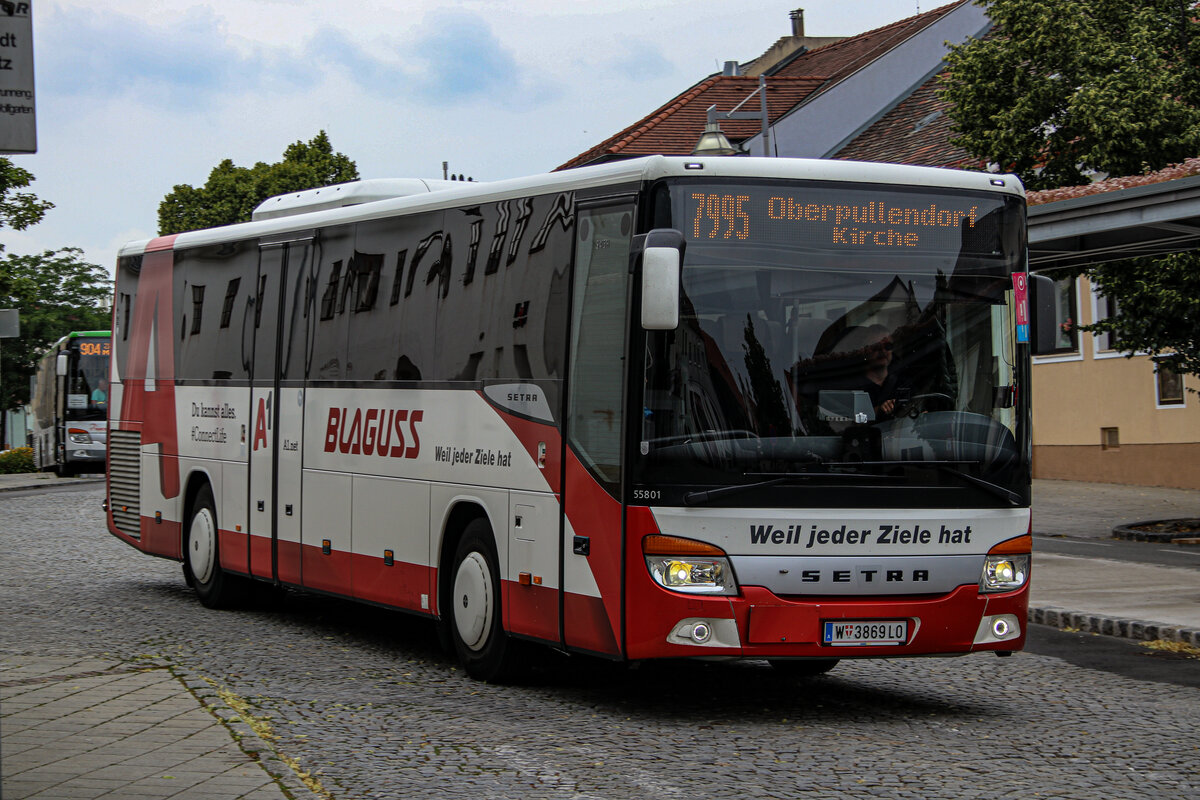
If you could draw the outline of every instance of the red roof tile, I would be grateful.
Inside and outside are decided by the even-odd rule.
[[[1140,186],[1160,183],[1200,174],[1200,158],[1190,158],[1179,164],[1172,165],[1158,171],[1142,175],[1113,178],[1085,185],[1036,191],[1027,194],[1028,205],[1037,205],[1084,196],[1099,194]]]
[[[915,16],[803,53],[775,68],[770,74],[782,76],[797,75],[829,75],[829,84],[833,85],[871,63],[958,7],[972,0],[956,0],[949,4]]]
[[[875,161],[925,166],[964,168],[978,168],[983,166],[981,160],[972,156],[966,150],[949,143],[954,132],[951,118],[946,112],[951,105],[937,96],[936,92],[943,73],[933,77],[890,111],[884,114],[832,157],[843,160]]]
[[[655,154],[674,155],[689,155],[705,129],[707,108],[715,104],[718,111],[729,112],[758,88],[758,77],[717,75],[708,78],[685,92],[643,119],[562,165],[559,170],[601,161]],[[767,77],[768,114],[772,122],[792,108],[823,83],[824,78],[807,76]],[[721,129],[732,142],[737,143],[762,132],[759,120],[721,120]],[[742,111],[758,111],[761,105],[756,95],[742,106]]]

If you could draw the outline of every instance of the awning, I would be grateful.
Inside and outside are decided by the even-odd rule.
[[[1030,267],[1034,271],[1047,271],[1059,268],[1082,266],[1134,257],[1161,255],[1200,247],[1200,174],[1177,179],[1030,206],[1028,210]]]

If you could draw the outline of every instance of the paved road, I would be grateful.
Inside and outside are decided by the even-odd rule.
[[[308,796],[350,800],[420,797],[507,798],[877,797],[900,798],[1200,798],[1200,690],[1144,680],[1028,651],[1011,657],[844,662],[827,677],[799,683],[784,681],[763,664],[660,664],[634,671],[581,659],[551,660],[535,681],[510,688],[471,682],[439,649],[430,624],[402,615],[309,595],[287,594],[238,612],[203,610],[182,581],[179,565],[139,554],[104,532],[98,490],[0,497],[0,661],[7,665],[48,657],[100,659],[133,668],[164,664],[188,686],[221,698],[271,751],[262,767],[297,784],[296,771],[311,773]]]

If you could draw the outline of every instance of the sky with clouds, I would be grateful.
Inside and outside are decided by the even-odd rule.
[[[335,149],[355,160],[362,178],[442,177],[442,164],[481,181],[547,172],[647,114],[731,60],[749,61],[790,32],[789,10],[803,6],[809,36],[851,36],[944,4],[927,0],[761,0],[744,4],[696,0],[249,0],[216,3],[187,0],[132,0],[104,5],[84,0],[33,0],[38,153],[10,157],[37,177],[30,190],[56,205],[43,222],[23,232],[0,230],[0,241],[10,253],[30,253],[67,246],[83,247],[86,260],[111,267],[120,244],[156,235],[158,204],[175,184],[203,185],[210,170],[226,157],[242,166],[278,161],[287,145],[326,130]]]

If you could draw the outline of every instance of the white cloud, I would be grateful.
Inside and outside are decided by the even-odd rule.
[[[278,160],[287,145],[326,129],[335,148],[355,160],[363,177],[441,177],[441,164],[484,181],[550,170],[630,124],[732,59],[750,60],[790,31],[788,15],[796,0],[765,0],[750,7],[682,0],[342,0],[240,0],[234,4],[187,0],[129,0],[102,7],[87,0],[45,0],[34,10],[39,154],[12,158],[36,176],[32,191],[57,205],[44,222],[24,233],[4,231],[3,242],[10,252],[31,252],[71,245],[83,246],[87,260],[111,266],[120,240],[154,235],[158,202],[177,183],[201,184],[224,157],[244,166]],[[855,34],[916,13],[916,0],[807,0],[807,31],[813,35]]]

